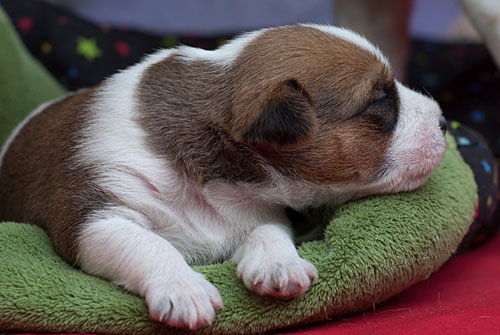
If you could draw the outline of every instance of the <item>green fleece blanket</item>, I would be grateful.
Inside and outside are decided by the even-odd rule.
[[[5,141],[10,133],[15,127],[19,123],[23,120],[26,115],[39,104],[62,95],[65,91],[27,51],[20,41],[8,18],[0,6],[0,145]]]
[[[448,149],[442,163],[423,187],[411,193],[362,199],[340,207],[311,211],[305,215],[310,223],[329,222],[322,241],[304,243],[298,248],[300,255],[313,263],[319,271],[320,280],[303,296],[289,301],[278,301],[271,298],[259,297],[245,288],[235,276],[235,264],[228,262],[216,265],[197,267],[220,291],[226,308],[218,312],[215,323],[210,327],[196,331],[201,334],[251,334],[314,321],[362,310],[386,299],[432,274],[453,254],[472,220],[477,199],[475,182],[472,173],[459,154],[454,141],[448,136]],[[48,237],[42,229],[31,225],[15,223],[0,223],[0,329],[10,331],[95,333],[116,334],[180,334],[179,329],[172,329],[150,320],[144,300],[106,281],[86,274],[68,265],[55,254]],[[22,48],[0,9],[0,118],[0,140],[4,140],[13,127],[38,103],[62,94],[62,90]]]

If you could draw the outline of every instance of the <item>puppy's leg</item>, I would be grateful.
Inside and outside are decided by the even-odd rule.
[[[318,279],[317,271],[311,263],[299,257],[293,243],[290,230],[285,224],[264,224],[254,229],[244,244],[235,253],[232,260],[238,263],[237,273],[247,287],[260,295],[269,295],[284,299],[300,296]]]
[[[126,218],[119,216],[106,216],[100,215],[99,219],[95,219],[87,224],[79,236],[78,263],[87,272],[107,278],[133,292],[145,297],[151,317],[174,327],[185,327],[193,329],[211,324],[215,317],[215,310],[223,307],[222,300],[216,288],[205,279],[203,275],[192,270],[178,251],[168,241],[156,234],[141,227],[137,224]]]

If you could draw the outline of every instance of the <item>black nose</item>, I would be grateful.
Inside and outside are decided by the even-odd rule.
[[[447,124],[446,119],[442,116],[440,116],[439,122],[439,126],[441,130],[444,133],[442,134],[446,134],[447,128]]]

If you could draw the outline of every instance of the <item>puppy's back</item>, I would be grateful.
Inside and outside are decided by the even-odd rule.
[[[85,121],[85,107],[90,100],[93,93],[91,89],[68,96],[49,105],[42,110],[35,113],[8,144],[0,168],[0,220],[37,224],[46,229],[54,242],[57,251],[70,262],[74,263],[75,231],[88,212],[103,202],[103,198],[90,183],[87,168],[75,164],[74,156],[77,149],[79,130]],[[92,190],[96,195],[91,197],[85,195]],[[64,247],[58,241],[67,241]]]

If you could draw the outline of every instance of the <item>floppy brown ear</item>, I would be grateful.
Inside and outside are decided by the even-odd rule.
[[[285,146],[289,145],[293,145],[312,137],[317,131],[317,120],[311,99],[309,95],[295,79],[289,79],[280,84],[276,90],[266,102],[262,111],[246,130],[243,135],[243,139],[252,144]]]

